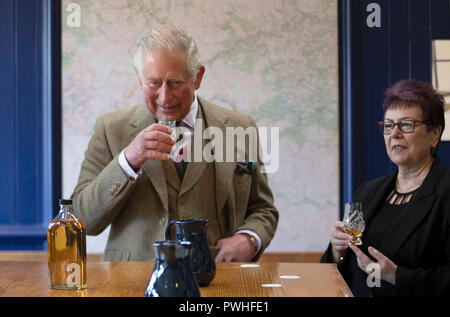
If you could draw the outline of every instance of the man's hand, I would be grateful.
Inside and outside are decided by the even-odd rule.
[[[246,234],[237,234],[229,238],[222,239],[218,241],[216,247],[218,247],[219,251],[215,259],[216,262],[250,262],[255,255],[255,247],[251,243],[248,238]]]
[[[171,159],[169,154],[176,142],[170,135],[172,131],[170,127],[162,124],[155,123],[142,130],[124,150],[125,157],[130,167],[136,170],[142,166],[146,160],[167,160]]]
[[[395,278],[397,267],[398,266],[394,263],[387,257],[373,247],[369,247],[368,250],[369,254],[375,258],[378,262],[374,262],[368,257],[357,247],[351,244],[350,247],[356,255],[359,268],[365,272],[370,273],[371,272],[367,270],[367,266],[372,263],[378,263],[380,266],[380,275],[381,279],[386,281],[394,285],[395,285]]]

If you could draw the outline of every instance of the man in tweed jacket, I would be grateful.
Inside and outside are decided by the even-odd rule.
[[[195,91],[200,87],[205,68],[200,62],[195,41],[181,29],[163,26],[146,34],[139,44],[135,59],[135,66],[145,104],[103,115],[98,118],[81,167],[78,183],[72,196],[75,215],[85,223],[88,234],[97,235],[111,224],[109,236],[103,259],[109,261],[137,261],[154,259],[153,242],[163,240],[166,226],[170,220],[196,218],[209,220],[207,235],[208,244],[217,261],[247,261],[256,260],[273,238],[278,222],[278,215],[268,183],[266,174],[261,172],[262,163],[259,159],[255,170],[240,169],[237,161],[210,161],[203,158],[199,161],[189,161],[181,175],[169,154],[178,143],[171,136],[172,129],[157,120],[175,120],[195,135],[198,131],[202,136],[211,127],[225,135],[229,128],[257,129],[254,121],[248,116],[217,106],[197,96]],[[244,155],[247,159],[249,154],[246,148]]]

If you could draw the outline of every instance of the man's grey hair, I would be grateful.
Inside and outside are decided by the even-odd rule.
[[[197,46],[192,37],[184,30],[178,27],[163,25],[149,31],[144,34],[137,46],[137,51],[134,58],[134,66],[141,79],[143,74],[143,61],[144,53],[157,50],[166,49],[170,52],[175,52],[180,51],[187,54],[187,66],[190,73],[193,76],[194,80],[201,66],[200,58]]]

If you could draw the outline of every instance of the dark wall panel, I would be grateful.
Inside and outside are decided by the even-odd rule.
[[[15,46],[15,4],[11,1],[5,1],[1,3],[0,16],[0,30],[1,34],[0,49],[0,73],[5,79],[1,81],[0,88],[0,130],[1,128],[0,148],[3,149],[0,153],[0,162],[6,162],[7,166],[2,169],[2,182],[0,182],[0,191],[1,195],[0,204],[0,223],[13,223],[15,220],[15,215],[9,211],[15,210],[15,196],[16,192],[15,181],[15,159],[16,129],[15,119],[16,115],[16,111],[15,107],[11,107],[15,102],[15,54],[14,50]]]
[[[17,115],[16,120],[16,160],[17,164],[16,171],[17,182],[16,221],[23,224],[32,224],[40,221],[42,188],[42,171],[40,159],[42,155],[42,52],[42,5],[40,1],[30,1],[22,0],[16,2],[16,70],[15,74],[16,82],[16,101],[15,106]]]
[[[52,160],[61,156],[53,151],[52,143],[59,141],[60,130],[55,129],[52,120],[60,121],[60,100],[51,98],[53,90],[60,96],[60,65],[55,64],[58,68],[52,68],[53,64],[52,58],[55,53],[55,61],[60,61],[61,47],[51,47],[53,37],[60,37],[61,29],[52,28],[53,17],[60,21],[61,7],[58,0],[0,0],[0,103],[0,174],[2,178],[0,185],[0,249],[16,250],[21,249],[45,249],[46,229],[53,213],[49,208],[56,206],[55,192],[60,192],[60,188],[54,188],[53,179],[60,179],[60,160]],[[51,159],[51,165],[45,164]]]
[[[386,153],[383,137],[378,131],[377,122],[382,120],[382,103],[385,89],[399,80],[411,78],[431,83],[431,40],[436,39],[450,39],[450,0],[395,0],[363,1],[341,0],[340,4],[341,16],[341,69],[343,70],[341,79],[342,109],[343,113],[351,113],[351,123],[348,115],[342,117],[342,142],[341,169],[348,169],[342,172],[342,203],[350,201],[357,188],[363,183],[396,170],[396,166],[391,163]],[[373,2],[380,6],[381,27],[369,27],[366,23],[367,16],[372,12],[367,12],[367,6]],[[438,153],[446,165],[450,167],[450,142],[442,142]]]

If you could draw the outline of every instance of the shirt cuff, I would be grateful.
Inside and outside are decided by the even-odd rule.
[[[133,182],[134,181],[140,176],[142,172],[142,168],[139,169],[137,173],[130,167],[125,157],[124,150],[122,150],[122,151],[119,155],[118,161],[120,166],[125,173],[129,178],[129,180]]]
[[[261,248],[262,242],[261,243],[261,238],[254,232],[250,230],[240,230],[234,234],[247,234],[254,237],[256,241],[257,245],[257,249],[255,253],[255,254],[259,254],[258,253]]]

